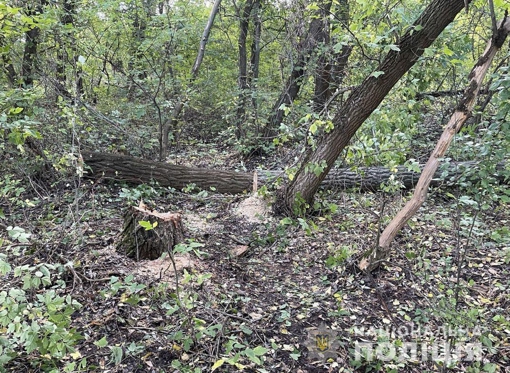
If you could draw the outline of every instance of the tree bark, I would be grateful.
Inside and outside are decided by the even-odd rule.
[[[212,26],[222,0],[216,0],[214,4],[203,32],[197,56],[191,71],[190,84],[189,82],[190,87],[196,79],[205,54],[205,50]],[[187,100],[187,96],[183,96],[176,104],[172,112],[171,118],[168,122],[161,126],[160,133],[160,160],[163,160],[167,155],[168,151],[169,135],[172,128],[175,128],[177,122],[181,114],[183,108]],[[184,92],[183,95],[187,95]]]
[[[83,153],[84,162],[92,170],[86,175],[96,178],[105,178],[137,184],[148,183],[155,181],[165,187],[171,187],[179,190],[190,184],[194,184],[202,190],[206,190],[212,187],[219,193],[242,193],[253,189],[254,177],[252,173],[195,168],[145,160],[125,155],[104,153]],[[389,181],[392,176],[405,188],[410,189],[416,185],[420,176],[420,172],[409,171],[407,167],[399,166],[396,173],[384,167],[368,167],[360,168],[355,171],[348,169],[336,169],[330,172],[321,184],[321,188],[338,190],[353,189],[360,191],[376,191],[380,189],[381,184]],[[462,175],[466,169],[471,169],[476,166],[476,162],[460,162],[451,164],[447,171],[448,179],[454,180]],[[282,171],[272,171],[257,170],[257,184],[262,185],[271,183],[286,173]],[[434,186],[451,182],[443,180],[442,171],[436,171],[431,182]],[[497,170],[504,170],[506,163],[498,164]],[[495,175],[499,181],[504,181],[504,174]]]
[[[14,87],[16,83],[16,72],[13,63],[11,59],[10,52],[11,47],[10,46],[4,35],[0,35],[0,47],[2,51],[1,53],[2,61],[2,68],[4,72],[11,87]]]
[[[289,215],[301,215],[311,206],[315,193],[341,153],[362,124],[377,107],[396,83],[415,63],[425,50],[453,20],[458,13],[465,7],[465,0],[433,0],[426,8],[414,24],[422,28],[411,27],[402,37],[397,46],[399,50],[391,50],[376,70],[377,74],[371,74],[350,95],[333,119],[334,129],[319,140],[316,149],[308,149],[302,158],[300,168],[292,181],[280,191],[279,203],[275,206],[276,211]],[[307,172],[311,166],[316,169],[322,167],[322,173]]]
[[[58,35],[57,43],[61,45],[57,53],[56,79],[59,84],[57,87],[58,93],[67,97],[69,96],[69,91],[76,94],[80,98],[83,94],[83,85],[82,70],[81,66],[78,62],[78,56],[76,44],[74,24],[74,18],[76,14],[76,0],[63,0],[61,20],[61,28],[65,31],[60,35]],[[67,50],[70,46],[73,55],[72,60],[74,83],[74,87],[76,91],[66,89],[66,83],[67,79],[66,72],[66,65],[71,60],[68,55]]]
[[[332,1],[326,1],[319,11],[321,14],[321,26],[315,38],[318,45],[318,52],[317,64],[315,74],[315,81],[313,103],[313,111],[320,114],[331,94],[330,86],[332,82],[332,68],[328,49],[331,41],[330,30],[330,23],[329,16],[332,4]]]
[[[37,25],[25,32],[25,43],[21,68],[22,83],[23,87],[27,88],[33,86],[34,74],[33,70],[35,66],[35,61],[37,57],[37,50],[39,41],[40,29]],[[38,14],[42,13],[43,9],[47,2],[46,0],[41,0],[37,5],[28,7],[27,14],[30,18]]]
[[[253,6],[253,0],[246,0],[243,9],[237,9],[237,13],[239,20],[239,27],[238,48],[239,52],[238,67],[239,71],[238,74],[238,84],[239,94],[236,119],[237,120],[236,127],[236,137],[239,139],[245,136],[243,126],[246,119],[246,107],[248,92],[248,72],[247,63],[248,59],[247,54],[247,40],[249,28],[249,21]]]
[[[146,259],[151,260],[157,259],[165,252],[179,243],[183,241],[183,228],[180,214],[164,213],[149,210],[142,204],[138,207],[132,207],[127,210],[124,217],[124,225],[116,250],[137,261]],[[148,230],[143,227],[138,223],[142,220],[150,223],[153,228]]]
[[[297,60],[284,87],[282,92],[272,108],[270,117],[262,130],[264,141],[270,139],[276,135],[276,130],[283,120],[285,112],[281,105],[288,106],[295,100],[299,93],[302,84],[302,80],[305,74],[307,64],[313,52],[316,48],[320,40],[324,28],[323,21],[324,13],[319,9],[314,15],[310,23],[309,29],[303,41],[299,44]],[[329,7],[332,3],[328,1]]]
[[[209,190],[213,187],[217,192],[224,193],[240,193],[252,190],[253,174],[243,173],[239,173],[232,171],[210,170],[206,169],[194,168],[146,160],[138,158],[116,154],[100,153],[90,153],[84,152],[82,154],[84,162],[91,168],[91,176],[98,177],[103,177],[116,180],[120,180],[136,184],[148,183],[152,181],[156,181],[162,186],[168,186],[180,190],[190,184],[194,184],[199,188],[203,190]]]
[[[419,180],[412,198],[408,201],[404,207],[393,219],[382,233],[379,238],[378,246],[370,252],[367,255],[360,263],[360,268],[364,270],[373,271],[384,260],[388,257],[391,243],[395,237],[408,221],[417,211],[426,199],[430,183],[454,137],[461,129],[471,113],[482,82],[491,63],[498,50],[500,49],[510,30],[510,20],[506,15],[499,27],[482,55],[469,75],[470,82],[458,107],[452,116],[436,146],[424,168]]]

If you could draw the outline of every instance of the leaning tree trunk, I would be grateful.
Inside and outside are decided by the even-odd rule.
[[[408,201],[404,207],[394,218],[379,237],[378,246],[366,255],[359,265],[361,269],[371,271],[377,267],[381,261],[385,260],[388,256],[391,243],[397,234],[417,211],[426,199],[429,185],[440,164],[441,160],[445,154],[455,135],[461,129],[471,113],[482,82],[491,63],[498,50],[501,48],[510,30],[510,19],[506,15],[499,28],[494,34],[482,56],[479,59],[469,75],[471,79],[469,85],[464,94],[463,98],[452,116],[436,146],[424,168],[419,180],[412,198]]]
[[[132,207],[127,210],[124,217],[124,226],[116,250],[137,261],[146,259],[151,260],[158,259],[163,253],[173,249],[174,246],[183,241],[183,228],[180,214],[166,213],[160,213],[148,210],[142,203],[139,207]],[[140,224],[140,222],[146,222],[148,229]]]
[[[420,16],[414,24],[401,38],[396,50],[391,50],[376,70],[378,74],[371,74],[354,90],[333,119],[334,129],[320,139],[315,150],[309,148],[301,160],[301,166],[292,181],[279,192],[279,202],[275,207],[277,211],[291,215],[299,215],[304,213],[308,207],[312,205],[313,198],[327,174],[331,169],[338,157],[348,144],[358,129],[382,101],[391,89],[398,81],[416,62],[423,53],[466,5],[469,0],[433,0]],[[321,173],[309,172],[310,168],[316,170],[321,169]]]

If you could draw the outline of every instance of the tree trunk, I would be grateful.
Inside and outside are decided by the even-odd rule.
[[[190,88],[196,79],[205,54],[205,50],[212,26],[222,0],[216,0],[210,14],[201,39],[199,48],[195,62],[191,70],[191,74],[189,86]],[[188,98],[184,95],[176,104],[172,112],[171,119],[160,128],[160,161],[167,157],[169,142],[169,135],[172,128],[175,128],[177,122],[181,114],[183,108]],[[187,90],[183,90],[184,93]]]
[[[315,82],[313,102],[313,111],[320,114],[331,94],[330,85],[332,82],[330,54],[329,48],[331,40],[330,31],[330,23],[329,16],[332,4],[332,1],[326,1],[319,11],[321,15],[321,26],[315,38],[318,45],[318,52],[317,65],[315,73]]]
[[[253,174],[243,173],[239,173],[232,171],[210,170],[206,169],[194,168],[140,159],[135,157],[104,153],[88,153],[84,152],[82,155],[85,163],[92,169],[91,176],[100,177],[117,180],[122,180],[127,182],[136,184],[147,183],[154,181],[158,182],[161,186],[170,187],[180,190],[189,185],[194,184],[202,190],[209,190],[213,187],[215,191],[222,193],[240,193],[252,190]]]
[[[25,43],[21,68],[22,83],[23,87],[27,88],[33,86],[35,61],[37,57],[37,50],[40,32],[40,28],[35,24],[33,27],[25,32]],[[27,14],[30,18],[43,12],[43,6],[46,5],[46,0],[42,0],[37,5],[28,7]]]
[[[458,133],[468,118],[471,114],[480,87],[488,69],[493,59],[497,52],[501,47],[510,31],[510,20],[506,15],[503,21],[482,55],[469,75],[471,80],[458,107],[452,116],[436,146],[424,168],[419,180],[412,198],[408,201],[404,207],[393,219],[380,236],[378,246],[363,259],[360,264],[360,269],[371,271],[377,267],[380,263],[388,257],[390,246],[395,237],[408,221],[417,211],[426,199],[429,185],[440,164],[440,161],[444,156],[456,133]]]
[[[340,51],[334,54],[331,70],[332,82],[330,87],[331,95],[341,86],[346,75],[346,71],[349,58],[352,51],[352,45],[343,45]],[[348,29],[350,17],[350,9],[348,0],[342,0],[337,4],[336,17],[341,23],[337,28],[341,28]],[[334,44],[337,41],[333,41]]]
[[[10,56],[10,50],[11,48],[3,35],[0,35],[0,48],[4,51],[0,53],[2,57],[2,67],[6,76],[10,86],[14,87],[16,83],[16,72]]]
[[[147,21],[144,17],[145,16],[141,10],[141,6],[135,2],[133,5],[134,9],[134,13],[132,23],[133,30],[132,31],[132,39],[133,41],[131,45],[130,58],[128,65],[128,76],[129,80],[128,93],[128,99],[132,99],[135,92],[135,88],[141,84],[148,76],[147,71],[143,68],[142,61],[144,60],[143,43],[146,37]],[[149,13],[146,17],[150,17]]]
[[[98,178],[102,177],[136,184],[149,183],[155,181],[164,187],[171,187],[179,190],[193,183],[203,191],[212,188],[221,193],[241,193],[253,190],[254,175],[251,173],[217,170],[194,168],[146,160],[124,155],[103,153],[83,153],[84,162],[91,169],[87,176]],[[403,187],[409,189],[414,187],[418,181],[420,173],[408,170],[405,166],[397,167],[397,173],[383,167],[367,167],[352,171],[348,169],[336,169],[330,172],[321,184],[322,188],[339,190],[352,189],[363,191],[378,191],[381,184],[389,181],[391,177],[402,183]],[[470,169],[476,166],[476,162],[451,163],[446,174],[451,181],[462,175],[466,169]],[[271,183],[286,173],[282,171],[268,171],[258,170],[257,175],[257,183],[261,185]],[[442,171],[436,171],[430,185],[441,185],[445,183],[442,177]],[[506,163],[498,164],[497,170],[504,170]],[[500,181],[504,181],[503,173],[495,175]]]
[[[236,129],[236,137],[239,139],[245,136],[243,127],[246,120],[246,106],[248,93],[248,89],[247,48],[247,39],[249,28],[249,21],[253,6],[253,0],[247,0],[242,11],[238,8],[237,11],[239,22],[239,27],[238,48],[239,52],[238,69],[239,67],[238,84],[239,94],[236,119],[237,120]]]
[[[253,23],[254,24],[253,31],[253,38],[251,46],[251,58],[250,63],[251,73],[249,76],[248,85],[250,86],[252,95],[252,107],[253,105],[255,123],[259,124],[258,123],[258,108],[256,90],[257,92],[257,86],[259,75],[260,59],[260,55],[261,49],[260,44],[262,28],[261,11],[261,4],[260,0],[254,0],[254,4],[252,13]]]
[[[168,250],[172,250],[174,246],[183,241],[183,228],[180,214],[164,213],[160,213],[148,210],[141,202],[141,207],[132,207],[127,210],[124,217],[124,226],[116,250],[137,261],[146,259],[151,260],[158,259],[162,254]],[[151,224],[151,229],[146,229],[139,224],[140,220]]]
[[[61,28],[65,31],[58,37],[57,41],[60,46],[57,55],[56,79],[59,84],[57,87],[58,93],[65,96],[69,96],[69,92],[66,88],[66,84],[67,78],[65,69],[68,62],[72,59],[74,81],[75,93],[73,88],[70,91],[79,97],[83,96],[83,82],[81,65],[78,62],[78,53],[77,53],[74,24],[74,19],[76,12],[76,7],[75,0],[63,0],[61,20]],[[70,46],[73,55],[71,59],[68,57],[67,50]]]
[[[262,131],[262,134],[265,141],[275,136],[277,127],[282,123],[285,112],[281,105],[288,106],[295,100],[299,93],[302,84],[302,80],[305,74],[305,68],[313,52],[320,41],[323,29],[324,15],[322,11],[318,10],[311,19],[309,29],[304,40],[299,44],[297,60],[285,85],[282,92],[272,108],[271,113],[272,113]]]
[[[216,14],[218,13],[221,2],[221,0],[216,0],[211,11],[200,42],[199,49],[195,62],[191,71],[191,81],[195,80],[198,74],[199,69],[201,65],[205,54],[205,50],[214,21]]]
[[[291,215],[302,215],[312,203],[315,193],[338,157],[348,144],[357,130],[382,101],[391,89],[406,72],[411,68],[426,49],[465,6],[465,0],[433,0],[413,25],[421,28],[411,27],[402,37],[398,45],[398,50],[391,50],[376,70],[377,74],[371,74],[354,90],[333,119],[334,129],[320,139],[315,150],[308,149],[302,158],[300,168],[292,181],[280,191],[276,211]],[[321,173],[309,172],[310,167],[317,171],[323,169]]]

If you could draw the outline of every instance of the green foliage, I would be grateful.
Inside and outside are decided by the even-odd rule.
[[[200,247],[204,247],[205,245],[203,243],[197,242],[193,239],[187,239],[186,242],[177,244],[173,249],[174,253],[183,254],[187,254],[193,252],[198,258],[202,258],[203,255],[207,255],[207,253],[200,250],[199,249]]]
[[[122,291],[121,301],[130,304],[134,304],[138,303],[139,299],[139,294],[142,290],[146,288],[146,285],[135,282],[133,275],[129,275],[122,281],[116,276],[111,276],[109,284],[109,288],[101,291],[101,295],[106,298],[110,298],[116,295],[120,291]]]
[[[158,223],[156,220],[154,223],[152,223],[149,221],[139,221],[138,224],[146,230],[152,230],[157,227]]]
[[[119,193],[119,198],[124,199],[131,204],[138,204],[141,200],[146,201],[151,201],[169,192],[172,193],[175,191],[172,189],[167,189],[160,187],[156,184],[154,185],[142,184],[135,187],[122,187]]]
[[[345,246],[340,246],[342,247],[336,248],[334,243],[330,242],[328,245],[328,251],[332,253],[326,258],[325,265],[329,268],[337,267],[343,265],[348,258],[352,255],[352,251],[349,247]]]
[[[8,89],[10,90],[0,91],[0,136],[7,138],[11,144],[15,145],[20,150],[24,149],[20,146],[24,144],[27,138],[41,138],[41,134],[38,132],[37,127],[40,123],[34,119],[34,115],[37,111],[36,101],[41,98],[41,93],[34,90],[14,89]],[[6,145],[0,143],[0,150]]]
[[[58,293],[63,281],[58,279],[64,270],[64,266],[48,264],[26,265],[11,267],[8,261],[9,256],[5,254],[0,254],[0,273],[4,276],[12,276],[23,284],[0,289],[0,328],[2,332],[0,338],[0,367],[19,356],[33,355],[31,362],[49,370],[53,365],[74,352],[76,343],[83,338],[71,325],[71,315],[82,306],[69,295],[63,297]],[[17,233],[10,237],[24,243],[28,240],[29,234],[18,228]],[[7,246],[7,252],[11,255],[18,256],[19,252],[12,250]]]
[[[241,358],[246,358],[250,361],[257,365],[262,365],[263,361],[262,358],[268,351],[268,349],[261,346],[258,346],[253,349],[238,341],[237,338],[231,337],[225,345],[225,354],[235,355],[229,358],[222,358],[216,361],[211,368],[211,371],[214,371],[220,367],[225,363],[234,366],[239,370],[243,370],[247,367],[239,362]]]

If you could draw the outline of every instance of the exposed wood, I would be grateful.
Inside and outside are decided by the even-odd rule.
[[[163,253],[172,248],[177,244],[183,241],[183,228],[180,214],[166,213],[160,213],[155,211],[151,211],[141,204],[141,207],[132,207],[127,210],[124,217],[124,225],[116,250],[137,261],[147,259],[151,260],[158,259]],[[141,221],[147,221],[154,225],[153,229],[147,230],[138,223]]]
[[[380,263],[388,257],[390,245],[394,238],[407,222],[417,211],[426,199],[429,186],[441,162],[455,135],[462,127],[471,114],[480,86],[493,59],[503,43],[505,38],[510,31],[510,20],[506,15],[498,30],[498,31],[489,42],[483,54],[479,59],[469,75],[470,82],[458,107],[452,116],[436,146],[424,168],[417,185],[413,196],[404,207],[393,219],[380,236],[378,244],[359,264],[361,269],[370,271],[376,268]]]
[[[239,193],[255,191],[259,185],[271,183],[279,177],[285,177],[285,171],[259,171],[252,173],[196,168],[145,160],[125,155],[104,153],[83,153],[83,158],[89,169],[87,175],[96,178],[102,177],[136,184],[158,182],[161,186],[170,187],[180,190],[188,185],[193,183],[202,190],[208,190],[212,187],[219,193]],[[404,188],[410,189],[416,185],[420,176],[419,172],[409,171],[405,166],[399,166],[396,173],[385,167],[365,167],[354,170],[346,169],[336,169],[330,172],[323,181],[321,187],[325,189],[355,189],[361,191],[374,191],[379,190],[381,183],[387,182],[392,177],[401,182]],[[476,166],[476,162],[461,162],[457,163],[451,163],[447,171],[448,179],[456,179],[467,170]],[[436,170],[430,185],[438,185],[444,182],[441,170]],[[497,170],[505,169],[505,164],[498,164]],[[503,182],[503,175],[493,175]]]

